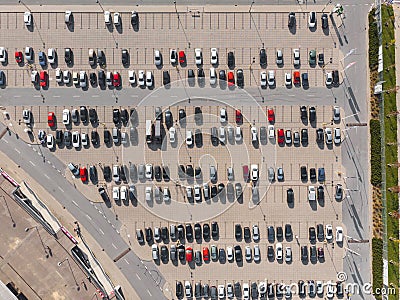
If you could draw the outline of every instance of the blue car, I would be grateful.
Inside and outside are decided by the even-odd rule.
[[[44,52],[40,52],[38,53],[39,57],[39,63],[41,66],[45,66],[46,64],[46,57]]]
[[[325,180],[325,172],[324,168],[319,168],[318,171],[318,181],[320,182],[324,182]]]

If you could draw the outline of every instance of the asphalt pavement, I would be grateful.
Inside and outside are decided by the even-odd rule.
[[[129,247],[117,232],[111,225],[108,220],[96,211],[94,206],[63,177],[62,172],[58,172],[57,169],[65,170],[65,165],[54,156],[49,153],[48,149],[43,148],[41,151],[33,151],[31,147],[12,133],[4,136],[0,141],[0,150],[4,153],[31,176],[36,178],[37,182],[57,199],[91,235],[104,249],[105,252],[112,260],[129,248]],[[156,299],[163,299],[165,298],[160,287],[163,283],[163,279],[159,274],[157,281],[153,279],[152,274],[143,274],[143,270],[157,270],[156,266],[150,262],[143,263],[131,250],[117,264],[120,269],[142,299],[148,298],[150,294]],[[120,226],[119,222],[114,219],[114,227],[119,228]],[[137,280],[141,277],[150,276],[149,280]],[[4,129],[6,125],[0,124],[0,130]]]

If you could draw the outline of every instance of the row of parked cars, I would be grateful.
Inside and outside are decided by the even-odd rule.
[[[183,297],[190,299],[194,297],[196,299],[233,299],[241,299],[245,300],[254,299],[272,299],[276,298],[280,299],[284,298],[289,299],[296,295],[303,299],[307,297],[314,298],[317,296],[321,298],[325,295],[328,299],[332,299],[335,295],[339,298],[343,298],[345,292],[344,284],[339,281],[335,282],[329,281],[327,282],[310,280],[306,281],[300,280],[296,283],[289,284],[268,282],[262,281],[257,284],[257,282],[245,282],[241,284],[239,281],[233,283],[229,282],[225,284],[220,284],[216,286],[205,283],[198,282],[194,283],[194,289],[191,281],[186,280],[183,284],[181,281],[176,281],[175,292],[177,299],[183,299]]]

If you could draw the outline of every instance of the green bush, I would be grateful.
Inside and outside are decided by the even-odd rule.
[[[382,239],[374,238],[372,240],[372,260],[373,290],[381,289],[383,286],[383,243]],[[376,299],[382,299],[381,295],[375,295]]]
[[[381,158],[381,139],[380,124],[379,120],[371,119],[370,122],[371,147],[371,184],[375,186],[380,186],[382,181]]]
[[[378,64],[378,60],[379,42],[377,32],[377,24],[375,18],[375,9],[372,9],[368,16],[369,20],[369,64],[371,71],[376,70],[377,70]]]

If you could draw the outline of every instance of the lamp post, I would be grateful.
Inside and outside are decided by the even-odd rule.
[[[68,258],[65,258],[65,259],[57,263],[57,265],[60,267],[66,260],[68,263],[68,265],[70,269],[76,285],[76,288],[79,292],[80,288],[79,284],[78,284],[74,274],[70,263]]]
[[[22,4],[30,13],[31,11],[31,10],[23,1],[19,0],[18,3]]]
[[[327,6],[332,3],[332,0],[329,0],[325,5],[322,11],[322,13],[323,13]]]
[[[252,1],[252,2],[249,9],[249,13],[251,13],[252,7],[254,5],[255,1]]]
[[[50,257],[49,256],[49,254],[47,252],[48,247],[46,247],[43,241],[37,226],[31,226],[33,227],[28,227],[24,229],[26,233],[27,232],[31,229],[35,228],[37,232],[42,245],[44,249],[46,258]]]

